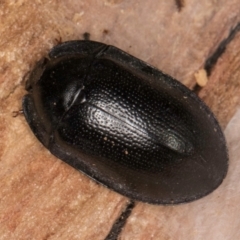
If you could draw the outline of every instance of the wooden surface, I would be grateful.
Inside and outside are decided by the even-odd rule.
[[[116,220],[129,203],[128,199],[99,185],[54,157],[37,141],[28,126],[23,116],[12,118],[12,112],[21,109],[21,100],[25,93],[24,86],[28,74],[35,62],[47,53],[59,40],[63,41],[82,38],[82,34],[87,31],[91,33],[91,39],[114,45],[155,66],[176,78],[189,87],[195,86],[194,73],[204,68],[206,60],[217,50],[220,44],[240,22],[240,0],[224,0],[182,1],[185,5],[179,9],[174,1],[156,1],[93,0],[49,1],[25,0],[9,1],[0,2],[0,177],[0,239],[105,239]],[[230,168],[227,178],[215,192],[204,198],[193,203],[176,206],[159,206],[137,203],[118,239],[224,239],[240,239],[239,229],[240,225],[239,214],[240,188],[237,184],[240,180],[237,152],[240,137],[232,134],[238,118],[235,118],[235,122],[229,125],[226,134],[229,146]],[[206,86],[198,93],[215,113],[222,127],[226,127],[239,105],[240,87],[240,53],[240,34],[237,32],[213,67]]]

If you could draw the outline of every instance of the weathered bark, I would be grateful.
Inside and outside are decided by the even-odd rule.
[[[121,0],[83,1],[40,1],[30,0],[9,1],[0,2],[0,173],[0,239],[104,239],[128,204],[128,199],[101,186],[54,157],[38,142],[29,128],[23,116],[12,118],[12,112],[21,108],[21,100],[25,92],[24,87],[25,79],[35,62],[47,53],[50,48],[60,40],[81,39],[84,32],[91,32],[91,39],[114,45],[161,69],[190,87],[196,86],[194,73],[203,68],[207,59],[217,50],[220,43],[229,36],[230,32],[240,21],[240,0],[223,1],[207,0],[180,1],[182,5],[177,5],[175,1],[125,1]],[[118,239],[229,239],[240,239],[239,229],[240,221],[236,209],[239,209],[240,192],[235,184],[240,177],[236,176],[237,163],[235,155],[237,136],[229,143],[230,161],[230,170],[225,181],[215,192],[204,198],[193,203],[176,206],[157,206],[141,203],[136,204]],[[234,114],[239,103],[240,89],[239,77],[240,53],[240,36],[238,32],[227,45],[225,50],[213,67],[206,86],[200,91],[200,95],[215,113],[221,125],[225,127]],[[232,139],[228,130],[226,139]]]

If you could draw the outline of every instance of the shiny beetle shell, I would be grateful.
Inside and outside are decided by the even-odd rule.
[[[209,108],[191,91],[177,81],[153,67],[115,47],[92,41],[70,41],[58,45],[51,50],[48,57],[39,62],[31,74],[26,86],[29,93],[23,98],[23,109],[25,117],[33,132],[40,141],[51,153],[95,180],[113,190],[132,199],[157,204],[168,204],[188,202],[202,197],[211,192],[218,187],[226,175],[228,164],[228,156],[224,136],[218,123]]]

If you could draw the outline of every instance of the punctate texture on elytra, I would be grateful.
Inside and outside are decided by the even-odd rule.
[[[204,196],[218,187],[226,175],[228,164],[228,156],[224,136],[217,121],[207,106],[191,91],[177,81],[153,67],[115,47],[92,41],[70,41],[58,45],[51,50],[48,57],[39,62],[31,74],[26,86],[29,93],[23,98],[23,108],[26,119],[34,134],[51,153],[102,184],[132,199],[157,204],[168,204],[188,202]]]

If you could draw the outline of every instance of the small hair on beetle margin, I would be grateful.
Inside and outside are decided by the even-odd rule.
[[[63,41],[62,42],[62,37],[60,36],[57,38],[55,38],[56,44],[57,45],[61,44]]]
[[[90,40],[90,33],[86,32],[83,34],[83,39],[86,40]]]
[[[14,117],[14,118],[20,115],[21,114],[23,114],[23,109],[17,111],[13,111],[12,113],[12,117]]]
[[[104,36],[105,35],[109,34],[109,30],[108,29],[104,29],[103,32]]]
[[[180,12],[185,5],[185,1],[183,0],[175,0],[176,5],[179,12]]]

